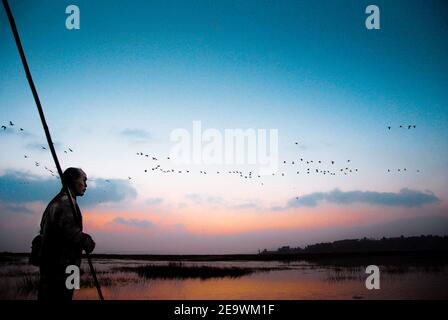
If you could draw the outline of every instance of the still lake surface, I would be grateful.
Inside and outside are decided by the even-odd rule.
[[[380,272],[380,290],[368,290],[365,285],[365,281],[368,276],[365,272],[366,266],[355,266],[345,267],[325,265],[304,261],[182,261],[182,267],[194,267],[207,266],[215,268],[229,268],[233,267],[254,270],[250,274],[239,276],[210,277],[206,279],[196,278],[180,278],[174,279],[148,278],[131,271],[134,267],[150,265],[155,266],[167,266],[169,261],[151,261],[116,259],[93,259],[105,299],[132,300],[148,299],[152,300],[165,299],[252,299],[256,300],[273,299],[291,300],[302,299],[448,299],[448,265],[396,266],[379,264]],[[28,265],[26,257],[17,257],[0,262],[0,299],[37,299],[38,268]],[[96,290],[93,286],[87,263],[83,261],[82,269],[86,271],[81,276],[81,289],[75,290],[74,299],[99,299]]]

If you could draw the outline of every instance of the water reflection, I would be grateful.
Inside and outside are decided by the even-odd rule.
[[[150,271],[159,270],[153,266],[165,268],[170,264],[166,261],[148,261],[112,259],[93,259],[105,299],[169,299],[253,299],[257,300],[272,299],[442,299],[448,298],[448,282],[447,265],[381,265],[381,290],[367,290],[365,286],[365,265],[338,266],[299,261],[288,263],[277,261],[262,262],[258,261],[183,261],[180,266],[190,270],[196,270],[201,267],[216,268],[237,268],[254,271],[235,276],[223,273],[202,279],[189,273],[185,276],[161,278],[154,275],[147,277],[135,271],[140,267],[151,265]],[[31,267],[23,258],[0,264],[0,299],[35,299],[37,293],[32,286],[37,285],[38,277],[37,268]],[[81,289],[75,291],[74,299],[98,299],[90,274],[86,271],[81,278]],[[83,264],[82,269],[88,270],[87,264]]]

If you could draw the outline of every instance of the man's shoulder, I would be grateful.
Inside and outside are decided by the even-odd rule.
[[[48,205],[47,209],[56,209],[65,207],[70,205],[69,200],[67,195],[63,193],[59,193],[52,199]]]

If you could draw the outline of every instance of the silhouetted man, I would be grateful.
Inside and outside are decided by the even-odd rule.
[[[90,235],[82,232],[82,216],[76,201],[76,196],[83,196],[87,187],[87,177],[83,170],[76,168],[67,168],[63,174],[63,178],[70,190],[77,212],[74,214],[67,195],[62,189],[48,205],[43,215],[41,223],[42,245],[40,259],[40,279],[38,297],[39,300],[71,300],[73,295],[73,289],[67,289],[65,282],[69,274],[65,273],[67,266],[74,265],[80,267],[81,261],[82,249],[89,253],[93,251],[95,244]]]

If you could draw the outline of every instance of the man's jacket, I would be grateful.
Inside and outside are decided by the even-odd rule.
[[[62,190],[48,205],[43,215],[41,223],[42,244],[41,251],[41,272],[65,269],[66,265],[75,265],[80,266],[83,243],[87,235],[82,232],[83,228],[82,223],[82,216],[78,206],[75,200],[74,201],[77,212],[74,214],[70,204],[68,195]]]

